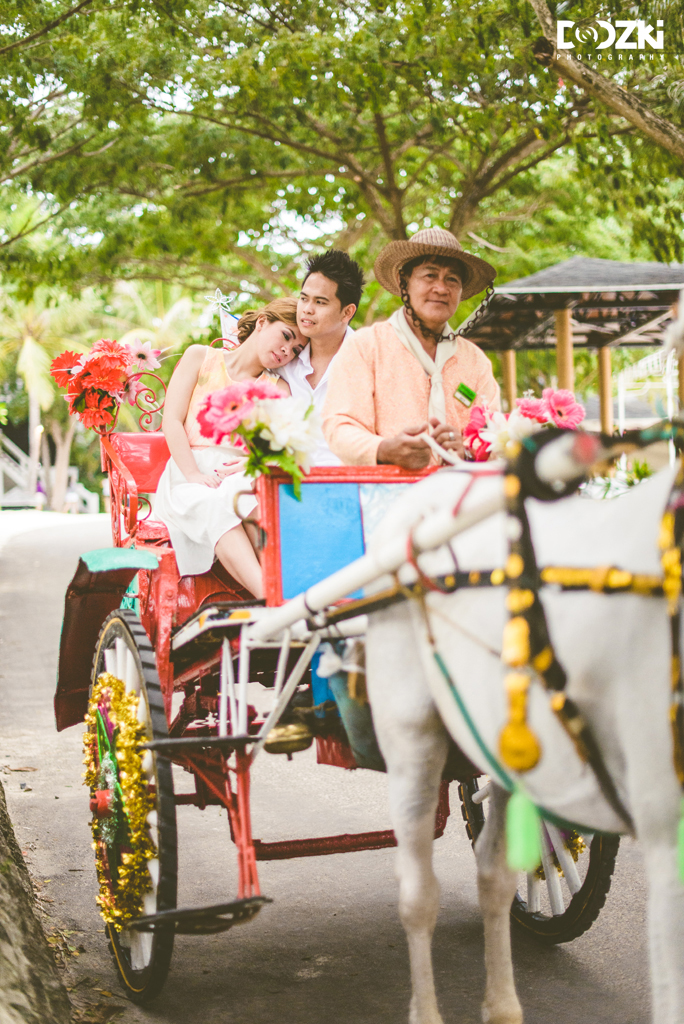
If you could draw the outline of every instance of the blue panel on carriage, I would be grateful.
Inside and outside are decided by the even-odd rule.
[[[327,701],[335,702],[335,696],[329,685],[328,678],[318,675],[318,668],[322,654],[322,648],[319,648],[313,656],[311,662],[311,683],[312,695],[314,707],[318,707]],[[322,708],[314,713],[320,718],[325,718],[326,711]]]
[[[284,600],[291,598],[365,554],[358,483],[302,483],[302,500],[297,502],[291,485],[279,485],[279,496],[282,590]]]

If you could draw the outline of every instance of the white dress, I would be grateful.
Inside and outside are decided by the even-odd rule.
[[[171,457],[160,478],[153,506],[153,517],[166,525],[173,546],[180,575],[199,575],[210,570],[215,557],[214,549],[221,536],[241,523],[234,510],[234,498],[241,491],[250,493],[239,499],[239,512],[244,518],[255,508],[257,501],[251,490],[254,481],[241,472],[227,476],[216,489],[201,484],[188,482]],[[201,435],[196,417],[207,395],[234,382],[228,376],[222,350],[208,347],[189,406],[184,426],[199,470],[209,475],[224,463],[244,456],[234,447],[212,445]]]

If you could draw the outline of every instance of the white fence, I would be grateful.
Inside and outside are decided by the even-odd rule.
[[[0,508],[33,508],[37,506],[36,494],[29,494],[30,461],[26,453],[0,431]],[[67,503],[75,511],[93,513],[99,513],[99,496],[85,488],[78,480],[78,467],[69,467]],[[42,466],[38,476],[45,488],[44,472]]]

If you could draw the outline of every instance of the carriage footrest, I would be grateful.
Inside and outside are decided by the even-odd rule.
[[[130,923],[129,928],[136,931],[147,932],[173,927],[178,934],[211,934],[225,931],[236,925],[248,922],[258,913],[263,905],[273,901],[265,896],[253,896],[229,903],[197,908],[164,910],[154,915],[138,918]]]
[[[190,753],[197,750],[210,749],[229,750],[242,749],[247,745],[257,742],[258,736],[247,735],[222,737],[206,736],[171,738],[167,738],[150,741],[140,745],[140,749],[151,749],[161,756],[167,756],[171,757],[175,754]]]

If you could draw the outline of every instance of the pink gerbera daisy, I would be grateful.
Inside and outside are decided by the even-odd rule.
[[[251,411],[254,403],[248,396],[248,391],[254,382],[250,381],[231,385],[207,396],[197,417],[201,433],[219,443],[221,439],[235,431],[242,421],[243,417]]]
[[[131,353],[134,364],[139,371],[153,371],[161,366],[159,359],[162,350],[152,349],[151,341],[143,342],[139,339],[136,339],[132,342],[125,343]]]
[[[491,447],[489,443],[482,438],[481,432],[487,428],[488,424],[486,410],[482,407],[477,406],[472,409],[469,421],[463,431],[463,437],[465,445],[470,449],[475,461],[485,461],[489,458]]]
[[[122,401],[127,401],[131,406],[135,405],[140,393],[146,390],[145,385],[140,381],[139,376],[134,375],[126,378],[119,394],[120,394]]]
[[[539,423],[546,423],[549,418],[549,412],[548,407],[544,399],[539,399],[532,397],[526,397],[517,400],[516,404],[522,415]]]
[[[575,429],[585,417],[584,407],[576,401],[572,391],[565,389],[555,389],[548,388],[543,390],[542,400],[546,405],[548,412],[548,416],[556,426],[566,429]]]

